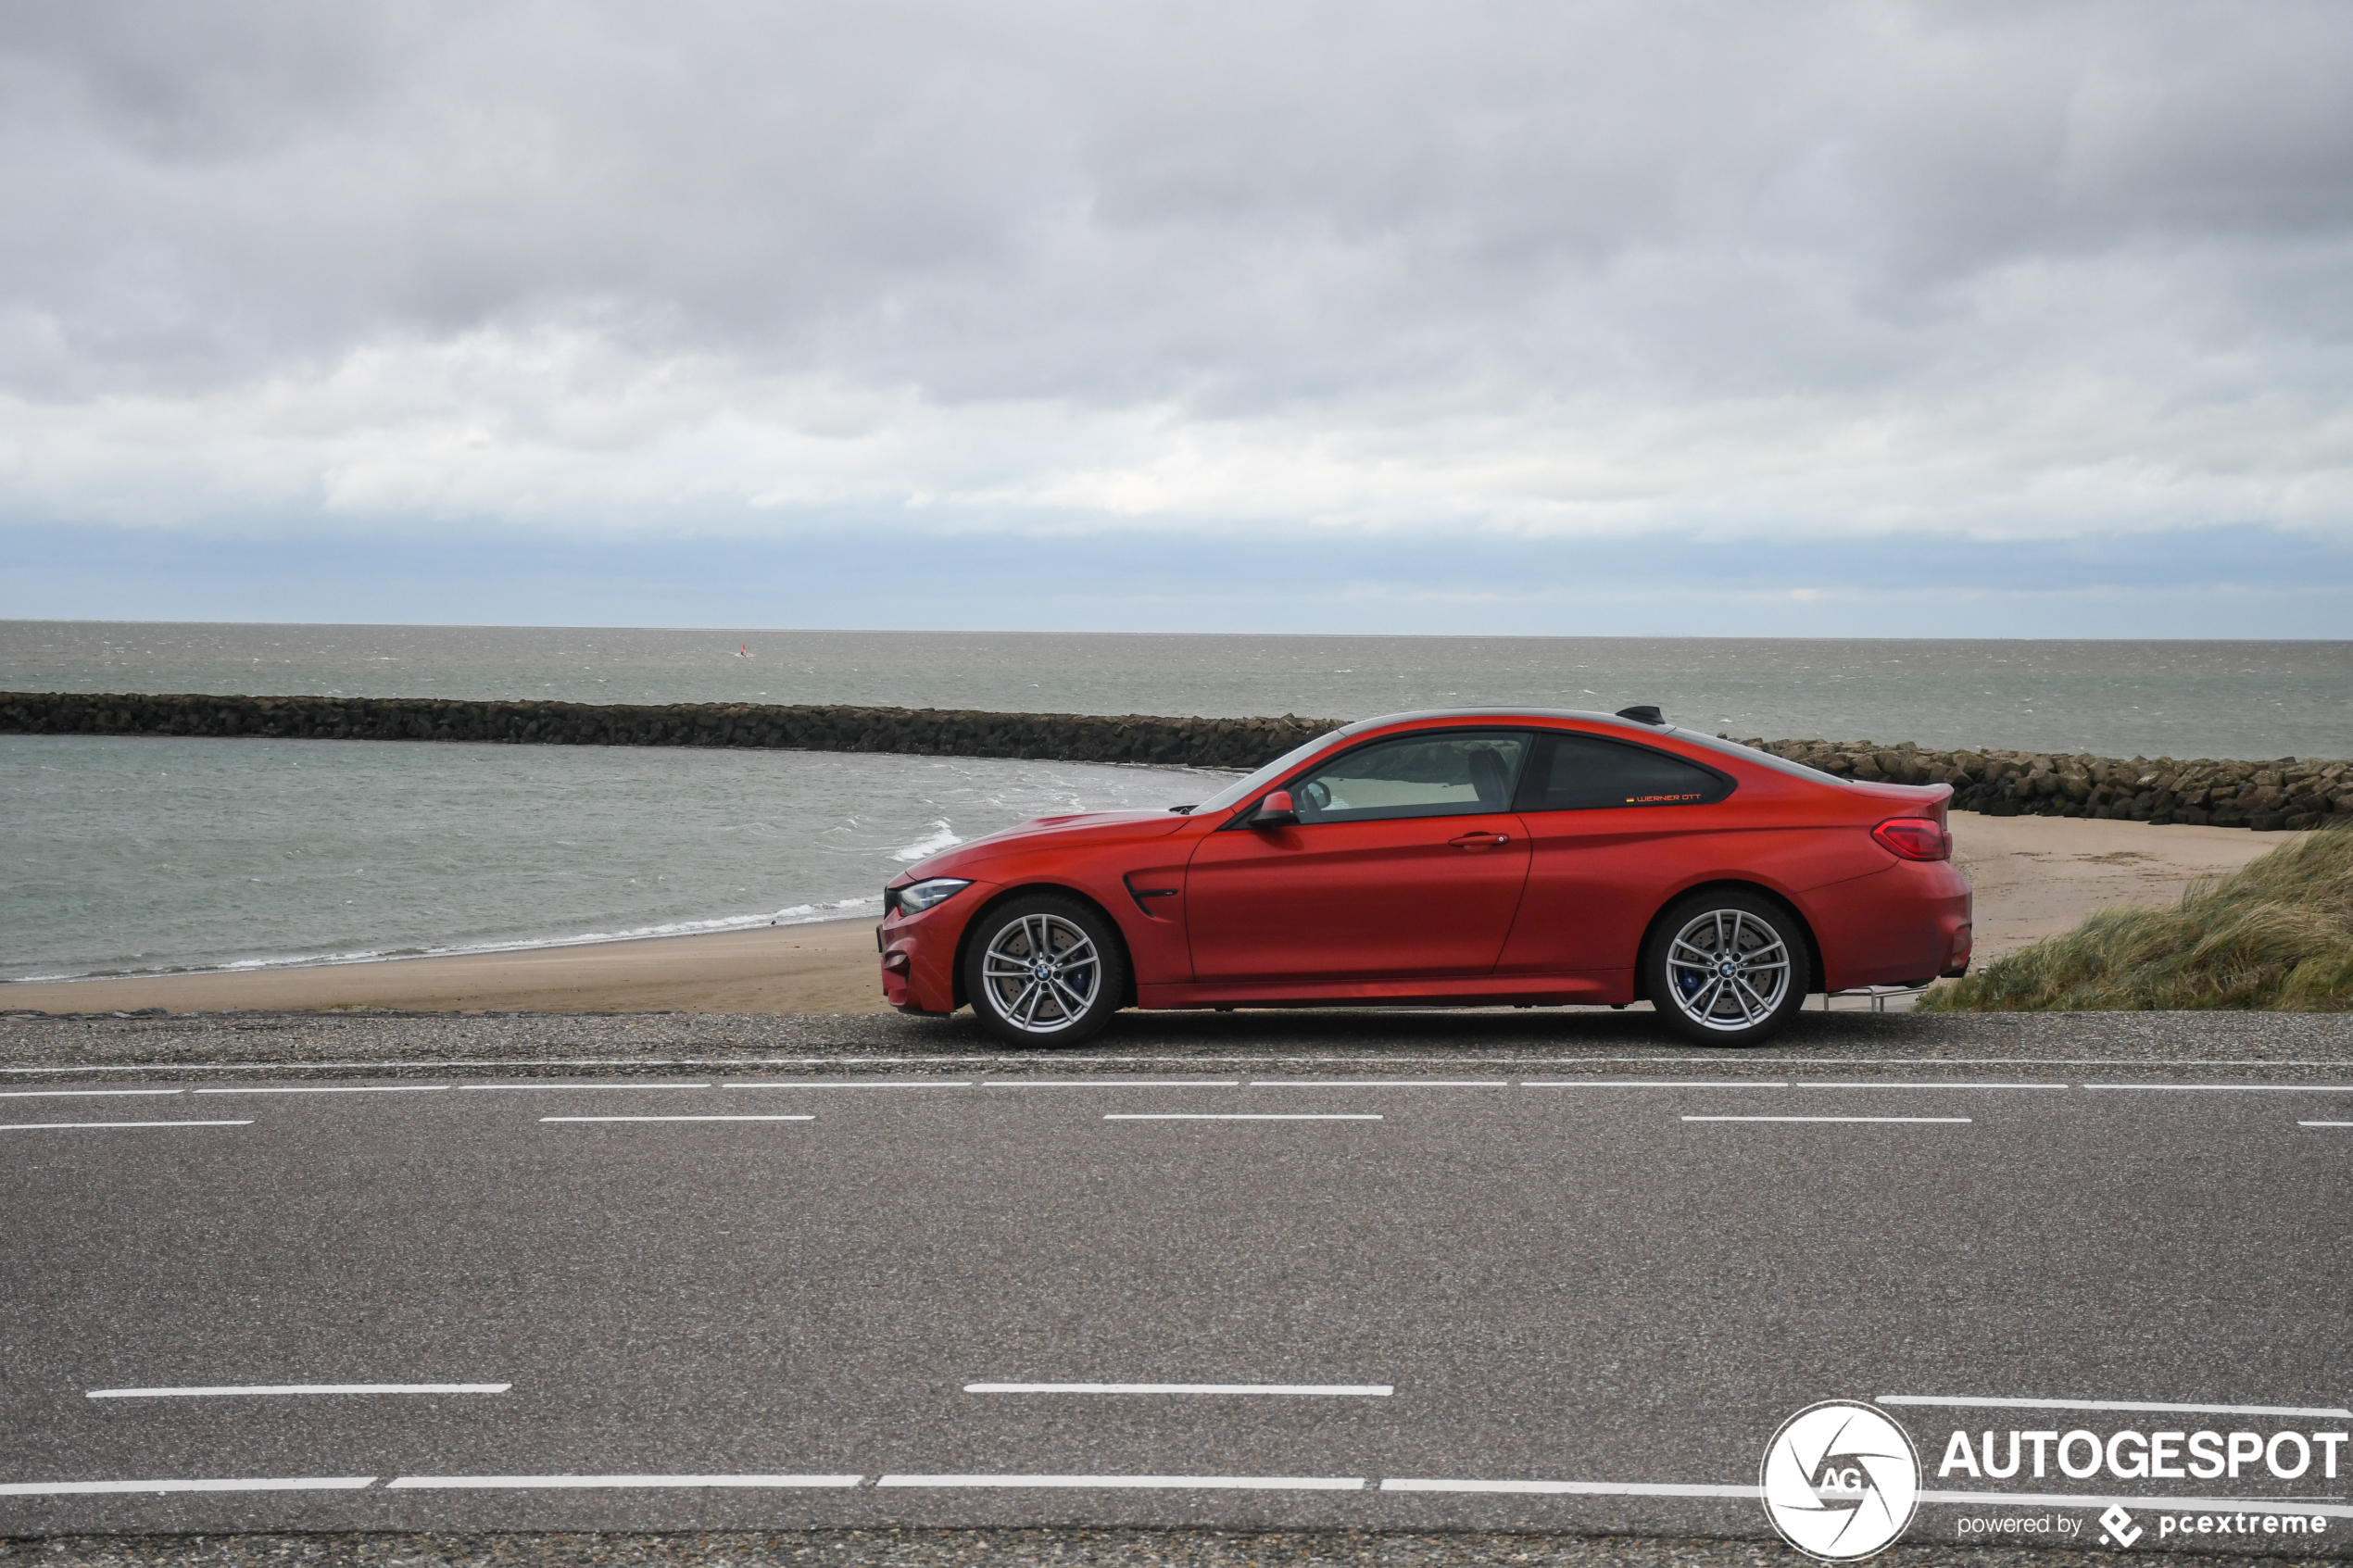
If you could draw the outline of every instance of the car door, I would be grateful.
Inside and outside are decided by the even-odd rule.
[[[1534,855],[1517,921],[1499,963],[1499,974],[1617,972],[1632,970],[1645,926],[1670,891],[1697,871],[1723,862],[1740,814],[1728,801],[1734,781],[1725,773],[1655,748],[1580,731],[1539,733],[1515,799]]]
[[[1508,808],[1530,740],[1525,732],[1460,728],[1408,733],[1365,743],[1322,761],[1289,785],[1300,816],[1296,825],[1254,828],[1237,822],[1204,836],[1189,863],[1186,888],[1189,941],[1196,981],[1314,982],[1478,975],[1493,970],[1513,919],[1530,862],[1527,832]]]

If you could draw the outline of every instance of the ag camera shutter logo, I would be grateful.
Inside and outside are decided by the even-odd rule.
[[[1917,1451],[1906,1433],[1877,1407],[1835,1399],[1810,1406],[1783,1423],[1769,1443],[1761,1467],[1760,1483],[1765,1510],[1775,1529],[1789,1545],[1818,1560],[1841,1563],[1872,1556],[1894,1543],[1909,1524],[1918,1506],[1921,1472]]]

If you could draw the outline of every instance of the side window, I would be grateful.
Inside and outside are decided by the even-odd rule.
[[[1302,823],[1474,814],[1506,810],[1530,737],[1517,732],[1447,732],[1437,734],[1407,735],[1368,745],[1324,764],[1290,787]]]
[[[1565,733],[1538,736],[1534,760],[1518,793],[1517,810],[1533,811],[1716,803],[1730,793],[1731,782],[1712,771],[1649,748],[1581,734]]]

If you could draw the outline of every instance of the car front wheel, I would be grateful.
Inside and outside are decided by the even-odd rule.
[[[1808,949],[1793,916],[1771,900],[1744,891],[1727,889],[1696,894],[1677,903],[1662,920],[1644,964],[1647,990],[1655,1008],[1676,1032],[1692,1043],[1728,1047],[1759,1044],[1778,1032],[1801,1007],[1810,985]]]
[[[1121,1004],[1127,978],[1117,935],[1101,914],[1076,900],[1045,894],[1014,898],[980,917],[965,954],[965,992],[981,1022],[992,1034],[1011,1044],[1031,1047],[1075,1045],[1099,1032]]]

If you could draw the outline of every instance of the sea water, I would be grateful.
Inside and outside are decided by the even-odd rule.
[[[623,703],[718,702],[839,703],[1003,710],[1228,716],[1286,713],[1346,720],[1436,706],[1525,703],[1605,709],[1656,703],[1680,722],[1768,738],[1829,738],[2187,758],[2353,754],[2353,642],[2201,642],[1401,637],[320,626],[0,621],[0,689],[538,698]]]
[[[975,759],[785,752],[23,735],[0,737],[0,837],[8,874],[0,904],[0,980],[132,973],[511,948],[880,914],[880,887],[910,864],[961,841],[1044,814],[1188,803],[1213,792],[1228,775],[1172,770]]]
[[[1048,811],[1174,805],[1212,792],[1214,774],[1075,764],[740,751],[0,735],[0,979],[163,971],[519,947],[873,914],[881,883],[925,853]],[[863,704],[1014,710],[1355,718],[1428,707],[1522,703],[1594,709],[1657,702],[1677,721],[1741,736],[1851,738],[2181,757],[2353,756],[2353,643],[2007,642],[1163,635],[223,625],[0,621],[0,689]]]

